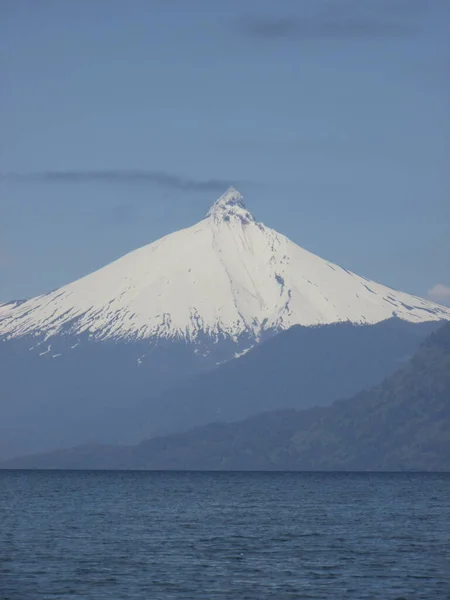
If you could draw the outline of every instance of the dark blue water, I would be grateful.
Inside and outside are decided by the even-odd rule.
[[[450,475],[394,474],[304,474],[89,472],[0,472],[0,599],[5,600],[59,599],[107,600],[288,599],[406,599],[447,600],[450,596]]]

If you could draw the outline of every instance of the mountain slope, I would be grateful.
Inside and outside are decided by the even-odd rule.
[[[395,316],[413,322],[450,318],[450,310],[370,281],[320,258],[299,247],[284,236],[256,221],[244,206],[241,194],[231,188],[213,206],[204,219],[192,227],[174,233],[132,252],[99,270],[54,292],[21,303],[0,306],[0,335],[14,337],[27,335],[44,336],[47,341],[57,334],[64,332],[76,335],[87,333],[96,339],[138,339],[155,337],[194,339],[201,335],[214,337],[229,336],[234,339],[244,334],[257,339],[263,330],[286,329],[296,324],[311,325],[347,321],[358,323],[373,323]]]
[[[182,410],[177,412],[160,405],[161,393],[185,379],[211,369],[293,325],[372,324],[390,319],[394,314],[411,329],[450,318],[450,309],[395,291],[360,277],[307,252],[279,233],[255,221],[237,191],[231,188],[214,204],[204,219],[194,226],[169,235],[131,253],[92,274],[48,294],[25,301],[14,301],[0,306],[0,459],[28,452],[39,452],[66,444],[79,444],[94,441],[109,443],[135,441],[139,430],[133,422],[134,415],[141,415],[154,433],[179,429]],[[394,343],[392,351],[386,351],[385,370],[376,371],[381,378],[416,348],[413,343],[398,354]],[[211,414],[210,405],[192,412],[189,424],[203,424]],[[252,414],[270,405],[253,396],[251,411],[237,415]],[[362,387],[375,381],[371,375],[367,378],[355,376],[355,381]],[[357,387],[337,386],[337,392],[353,393]],[[365,374],[369,373],[363,364],[370,353],[363,353],[359,366]],[[392,334],[387,332],[383,348],[389,348]],[[139,405],[139,400],[147,399],[148,409]],[[318,372],[310,360],[312,374]],[[320,353],[315,353],[317,362],[321,361]]]
[[[312,327],[296,326],[260,344],[236,360],[227,362],[208,372],[191,377],[168,389],[133,406],[120,421],[121,430],[136,431],[135,440],[170,432],[185,430],[190,427],[216,421],[236,421],[264,411],[286,408],[301,409],[316,405],[326,405],[341,397],[347,397],[378,383],[397,369],[415,353],[424,337],[436,327],[436,323],[410,324],[395,318],[372,325],[354,325],[350,323],[337,323],[333,325]]]
[[[84,343],[55,359],[48,353],[43,356],[22,350],[21,340],[15,339],[0,345],[0,364],[3,372],[0,401],[0,460],[23,454],[88,443],[135,443],[150,436],[177,431],[216,420],[237,420],[265,410],[280,408],[301,408],[317,404],[326,404],[379,382],[413,354],[424,337],[437,323],[410,323],[396,318],[372,325],[354,325],[347,323],[310,327],[296,326],[257,345],[239,358],[220,364],[214,368],[211,353],[205,357],[193,351],[189,344],[165,340],[152,345],[146,340],[124,343],[107,340],[100,343]],[[190,376],[201,369],[210,364],[210,372]],[[136,356],[146,356],[141,364],[136,363]]]
[[[450,471],[450,323],[429,337],[411,361],[377,387],[361,393],[350,399],[335,402],[332,406],[305,410],[268,412],[237,423],[207,425],[183,433],[152,439],[133,447],[93,447],[75,448],[39,456],[24,457],[0,466],[7,468],[103,468],[167,469],[342,470],[425,470]]]

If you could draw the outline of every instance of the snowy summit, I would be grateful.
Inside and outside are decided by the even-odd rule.
[[[255,221],[254,217],[247,210],[244,203],[243,197],[234,187],[230,187],[211,207],[207,213],[205,218],[212,218],[217,223],[224,222],[222,221],[228,222],[231,218],[236,217],[240,219],[243,224],[247,224]]]
[[[11,303],[0,306],[0,335],[8,338],[28,335],[50,337],[61,333],[74,334],[89,333],[94,339],[123,338],[130,339],[160,337],[194,340],[199,336],[239,338],[242,334],[257,340],[264,330],[282,330],[298,324],[307,326],[345,321],[356,323],[375,323],[394,316],[413,322],[450,319],[450,309],[370,281],[311,253],[297,245],[281,234],[257,222],[245,206],[242,195],[231,187],[212,206],[204,219],[191,227],[175,232],[130,253],[95,272],[48,294],[31,299],[21,304]]]

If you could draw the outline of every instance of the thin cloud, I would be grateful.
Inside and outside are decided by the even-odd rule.
[[[438,302],[442,304],[446,304],[450,305],[450,287],[443,284],[439,283],[430,288],[427,293],[428,298],[434,301]]]
[[[239,20],[238,25],[242,32],[254,38],[267,39],[295,39],[299,40],[318,39],[355,39],[378,38],[412,36],[420,30],[414,25],[407,23],[360,16],[351,16],[345,17],[337,16],[333,18],[316,15],[308,17],[271,17],[247,16]]]
[[[78,170],[76,171],[49,171],[29,173],[12,173],[1,176],[4,181],[26,182],[44,184],[83,184],[87,183],[108,184],[140,184],[155,185],[169,189],[183,191],[201,191],[221,192],[234,182],[228,180],[214,179],[200,180],[162,171],[144,170]]]
[[[342,0],[338,3],[315,0],[311,2],[305,1],[290,15],[249,15],[241,17],[235,24],[243,34],[253,38],[270,40],[283,39],[291,40],[350,39],[391,38],[415,35],[420,31],[419,26],[421,21],[417,18],[431,8],[428,0],[377,0],[377,2],[363,2],[359,0]]]

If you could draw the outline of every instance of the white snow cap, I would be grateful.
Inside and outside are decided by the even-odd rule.
[[[369,280],[308,252],[284,236],[256,221],[246,208],[241,193],[231,187],[212,206],[203,220],[191,227],[175,232],[132,252],[91,274],[48,294],[23,302],[0,305],[0,336],[15,337],[26,335],[44,336],[48,339],[64,330],[74,334],[86,332],[98,339],[165,337],[192,340],[205,335],[215,339],[226,336],[236,340],[243,334],[257,340],[264,329],[283,330],[297,324],[308,326],[346,321],[357,323],[375,323],[395,316],[411,322],[450,320],[450,309],[420,298],[399,292]]]
[[[255,220],[251,213],[247,210],[242,196],[238,190],[231,186],[211,207],[206,214],[206,218],[212,218],[217,222],[228,221],[230,218],[235,217],[239,218],[243,224],[247,224],[250,222],[255,222]]]

